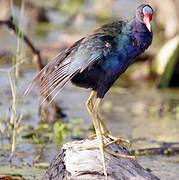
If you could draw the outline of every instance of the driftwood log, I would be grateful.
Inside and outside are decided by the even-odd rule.
[[[126,180],[130,179],[131,180],[143,180],[147,179],[154,180],[158,180],[158,178],[150,172],[149,172],[139,165],[136,161],[129,159],[116,157],[107,153],[105,153],[108,175],[107,179],[103,174],[103,168],[101,154],[98,149],[93,149],[87,150],[82,148],[84,147],[97,145],[97,139],[95,138],[91,140],[86,139],[86,140],[70,142],[63,145],[61,149],[52,161],[47,171],[42,180],[65,180],[63,179],[72,180]],[[124,154],[129,155],[129,152],[121,146],[116,143],[111,145],[106,149],[116,152],[120,154]],[[105,143],[112,141],[108,138],[104,138]]]

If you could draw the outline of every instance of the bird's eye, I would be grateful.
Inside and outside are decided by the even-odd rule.
[[[153,10],[148,6],[145,6],[143,9],[143,14],[153,14]]]

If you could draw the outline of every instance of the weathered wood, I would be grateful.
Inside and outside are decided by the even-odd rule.
[[[87,140],[70,142],[63,145],[61,149],[55,157],[51,163],[47,171],[42,180],[61,180],[65,179],[72,180],[106,180],[106,178],[103,174],[103,168],[101,154],[98,149],[94,149],[86,150],[82,147],[93,146],[97,144],[97,139],[95,138],[92,140],[85,139]],[[121,158],[113,156],[105,152],[106,161],[107,165],[108,176],[107,180],[124,180],[128,179],[137,180],[142,180],[147,179],[154,180],[158,180],[159,178],[147,171],[139,165],[136,161],[129,159]],[[106,148],[120,154],[124,154],[129,155],[129,152],[121,146],[115,143]],[[105,137],[105,143],[112,141]]]

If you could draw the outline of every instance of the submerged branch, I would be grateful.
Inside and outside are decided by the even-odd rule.
[[[171,155],[178,154],[179,152],[179,143],[164,143],[161,147],[155,148],[149,148],[139,149],[132,152],[135,153],[137,155],[145,155],[152,154],[152,155],[156,154]]]
[[[0,25],[2,24],[7,26],[9,29],[13,30],[14,33],[19,37],[23,37],[24,42],[26,43],[33,53],[34,54],[38,57],[37,66],[38,71],[39,71],[44,67],[42,63],[42,59],[40,53],[41,52],[37,49],[35,47],[33,44],[26,35],[22,33],[17,25],[17,23],[16,25],[13,19],[13,17],[11,17],[7,20],[0,20]]]
[[[38,72],[43,69],[44,65],[42,64],[42,60],[40,52],[40,50],[38,50],[25,34],[21,32],[19,28],[15,22],[14,21],[13,17],[11,17],[7,20],[0,20],[0,25],[5,25],[16,34],[19,39],[19,37],[23,38],[24,41],[31,50],[35,56],[34,55],[34,59],[36,66]],[[56,104],[53,100],[51,103],[51,107],[56,114],[58,114],[58,117],[63,117],[65,116],[62,111],[60,107],[56,105]],[[49,104],[50,100],[51,102],[51,97],[49,96],[46,100],[46,104]],[[47,110],[47,106],[44,106],[44,111],[48,112]],[[49,113],[44,113],[47,114]]]

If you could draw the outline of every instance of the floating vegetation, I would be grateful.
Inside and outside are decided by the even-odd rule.
[[[84,121],[81,119],[73,119],[75,120],[71,120],[67,123],[65,123],[61,121],[55,122],[54,126],[55,138],[55,142],[57,145],[61,145],[68,139],[70,138],[68,137],[75,139],[81,139],[84,135],[84,133],[85,129],[82,129],[77,126],[79,125]]]
[[[1,0],[0,2],[11,3],[7,11],[13,15],[12,19],[15,25],[17,37],[1,25],[0,30],[1,39],[0,48],[0,145],[0,178],[16,179],[20,180],[25,179],[33,180],[42,178],[51,159],[62,144],[67,141],[85,138],[90,134],[94,134],[95,132],[87,111],[85,111],[83,98],[79,99],[82,94],[86,99],[87,95],[87,91],[76,91],[70,86],[62,92],[57,101],[63,108],[69,122],[64,122],[63,119],[54,117],[51,122],[44,121],[38,114],[38,89],[35,88],[27,98],[23,97],[23,93],[29,81],[34,77],[35,71],[34,69],[35,65],[32,61],[33,55],[27,46],[23,44],[24,40],[21,30],[37,48],[37,54],[40,50],[44,65],[53,56],[75,40],[86,35],[93,30],[100,24],[105,23],[113,18],[118,19],[120,6],[120,14],[125,12],[124,8],[117,3],[127,3],[122,1],[104,1],[64,0],[60,1],[54,0],[47,1],[41,0],[26,0],[13,1]],[[102,111],[104,112],[102,118],[108,123],[111,133],[119,137],[123,136],[132,140],[134,149],[158,148],[164,142],[177,142],[179,138],[179,98],[178,89],[156,89],[157,84],[161,87],[170,87],[174,74],[178,73],[179,57],[179,35],[178,35],[164,44],[166,40],[163,35],[163,31],[167,29],[162,27],[156,31],[157,26],[162,26],[155,21],[153,24],[154,36],[154,41],[153,45],[146,54],[146,59],[139,57],[138,61],[132,66],[110,90],[111,92],[103,102]],[[161,152],[166,156],[158,155],[154,150],[141,152],[137,151],[138,159],[142,159],[141,163],[145,163],[144,167],[150,167],[155,174],[160,174],[160,179],[175,179],[179,178],[178,161],[179,156],[174,149],[169,148]],[[33,16],[43,13],[48,18],[49,22],[40,21]],[[158,81],[153,81],[150,72],[151,62],[152,64],[152,69],[158,76]],[[132,0],[127,9],[133,11],[132,7],[136,2]],[[162,19],[169,15],[171,13],[161,13]],[[136,72],[137,78],[131,78],[132,72]],[[9,161],[10,152],[11,152],[12,162],[11,168]],[[1,11],[6,10],[1,5],[0,3]],[[26,64],[21,65],[21,61],[26,61]],[[172,12],[176,11],[178,6],[176,6],[176,10],[172,7]],[[163,46],[159,52],[157,52],[160,46]],[[153,59],[154,54],[158,54],[155,59]],[[69,99],[69,93],[73,94]],[[151,78],[151,82],[146,78]],[[155,11],[156,16],[159,13]],[[0,14],[1,18],[3,13]],[[168,27],[172,29],[170,25]]]
[[[43,168],[30,167],[25,165],[21,167],[13,166],[1,166],[0,169],[0,175],[9,176],[10,176],[12,180],[15,180],[12,178],[20,178],[17,180],[27,179],[25,180],[29,179],[27,180],[42,179],[40,178],[44,175],[45,171]]]
[[[104,112],[108,113],[112,111],[112,102],[110,101],[105,101],[102,106],[102,108],[104,111]]]

